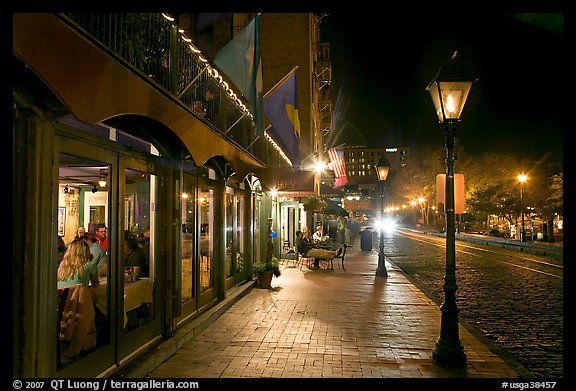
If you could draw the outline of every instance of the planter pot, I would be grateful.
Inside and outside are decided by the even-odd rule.
[[[271,271],[265,271],[262,275],[258,277],[258,283],[261,288],[267,289],[271,288],[271,283],[273,276],[273,272]]]

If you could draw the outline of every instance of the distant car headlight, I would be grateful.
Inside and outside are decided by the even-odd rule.
[[[384,232],[391,232],[395,229],[396,223],[395,219],[391,217],[387,217],[385,218],[377,221],[376,224],[376,228],[379,233],[382,229],[383,231]]]

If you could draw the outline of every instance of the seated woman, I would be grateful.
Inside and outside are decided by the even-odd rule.
[[[63,287],[80,284],[86,287],[91,283],[94,287],[99,287],[99,281],[96,268],[92,262],[92,256],[88,244],[81,238],[75,238],[68,246],[58,269],[57,273],[58,287]]]
[[[81,238],[75,238],[69,245],[64,255],[57,272],[58,288],[70,291],[66,294],[59,326],[58,341],[68,343],[64,354],[66,358],[71,358],[80,354],[82,350],[90,350],[96,346],[97,333],[94,322],[95,312],[94,307],[95,291],[89,286],[90,282],[94,288],[100,286],[96,268],[92,261],[89,245]]]
[[[312,238],[315,243],[319,243],[324,241],[328,238],[323,235],[323,229],[322,225],[318,225],[316,228],[316,230],[314,233]]]

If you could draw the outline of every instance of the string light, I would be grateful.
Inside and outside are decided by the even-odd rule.
[[[293,166],[292,162],[290,160],[285,154],[283,151],[272,138],[267,132],[264,132],[264,134],[266,138],[270,143],[277,151],[286,161],[291,166]]]

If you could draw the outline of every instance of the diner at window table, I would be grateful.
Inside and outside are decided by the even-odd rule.
[[[127,253],[126,259],[124,265],[125,275],[124,277],[126,282],[133,282],[137,280],[141,277],[148,277],[147,258],[144,250],[140,247],[137,238],[130,238],[125,241]]]
[[[58,268],[57,276],[59,296],[65,300],[59,325],[58,336],[58,341],[66,343],[66,349],[63,356],[69,359],[80,354],[82,350],[90,350],[96,346],[97,334],[94,320],[95,316],[94,304],[96,299],[96,293],[94,289],[100,285],[96,269],[93,263],[89,245],[81,238],[76,238],[69,245]]]
[[[320,240],[314,243],[307,242],[304,237],[302,231],[297,231],[296,233],[297,237],[295,242],[297,251],[303,255],[301,256],[307,257],[314,258],[314,269],[319,269],[320,260],[324,259],[326,260],[330,260],[337,256],[341,254],[342,249],[340,248],[337,250],[332,250],[326,247],[326,244],[321,243],[326,240]],[[319,226],[321,231],[323,227]]]
[[[89,245],[90,251],[93,257],[91,262],[92,262],[94,270],[96,270],[98,276],[106,276],[107,270],[107,254],[104,250],[100,245],[96,237],[93,233],[85,233],[81,238]]]
[[[59,265],[57,273],[58,287],[65,287],[80,284],[88,288],[90,282],[96,288],[99,284],[97,271],[92,262],[93,257],[88,244],[81,238],[75,238],[68,246]]]

